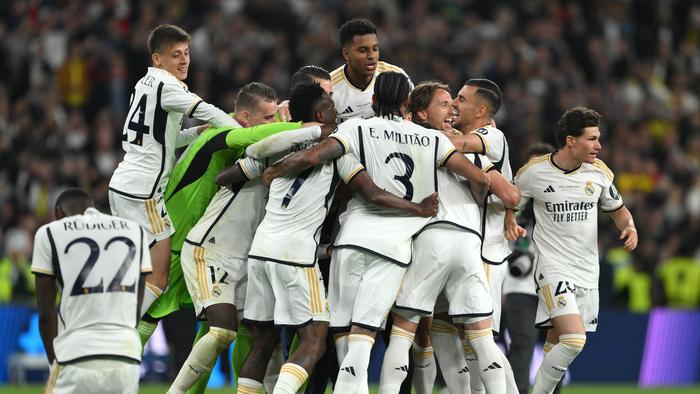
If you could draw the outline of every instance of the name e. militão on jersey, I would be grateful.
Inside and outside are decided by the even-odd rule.
[[[372,138],[389,140],[401,144],[407,144],[425,146],[429,146],[431,140],[429,136],[425,135],[421,135],[416,133],[412,134],[405,134],[399,133],[393,130],[383,130],[383,133],[379,132],[372,127],[369,127],[369,134]]]

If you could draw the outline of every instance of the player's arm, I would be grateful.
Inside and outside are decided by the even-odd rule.
[[[490,181],[489,191],[498,197],[502,200],[506,208],[514,208],[518,205],[521,196],[517,187],[511,183],[498,171],[493,167],[487,171],[487,175]]]
[[[630,251],[634,250],[636,248],[638,240],[638,233],[632,216],[629,210],[624,205],[620,208],[608,213],[621,233],[619,239],[624,240],[624,246],[625,250]]]
[[[471,191],[477,201],[483,201],[489,188],[490,181],[488,176],[479,168],[461,154],[451,154],[448,159],[443,164],[452,171],[466,178],[469,182]]]
[[[422,200],[421,203],[417,204],[397,196],[378,187],[367,174],[365,170],[361,170],[352,178],[348,184],[354,192],[361,196],[367,202],[383,207],[397,209],[401,210],[413,215],[425,217],[431,217],[436,215],[438,211],[438,204],[437,193],[434,193]]]
[[[266,184],[270,184],[272,179],[294,175],[308,168],[338,157],[344,154],[344,148],[341,142],[334,138],[327,138],[317,145],[308,149],[294,153],[280,162],[268,168],[263,175],[263,179]]]
[[[49,363],[53,363],[55,356],[53,342],[57,334],[57,318],[56,301],[57,287],[55,281],[55,277],[51,275],[36,273],[35,281],[36,289],[37,305],[39,320],[39,330]]]
[[[297,130],[285,131],[268,137],[246,148],[246,156],[258,159],[266,158],[286,153],[293,147],[299,144],[310,141],[315,141],[326,138],[335,129],[335,125],[323,124],[313,122],[304,124],[303,128]]]
[[[445,133],[457,150],[463,153],[471,153],[486,154],[486,145],[484,141],[478,134],[474,133],[459,135]]]
[[[189,145],[193,141],[205,130],[209,127],[208,123],[203,125],[197,126],[182,130],[178,133],[176,143],[177,148],[183,147]]]
[[[239,150],[243,151],[247,147],[268,137],[281,132],[300,129],[305,125],[301,122],[276,122],[244,128],[236,128],[227,133],[226,138],[226,144],[229,149]]]
[[[201,120],[215,127],[232,126],[236,125],[235,120],[226,113],[217,107],[204,101],[200,97],[193,93],[189,92],[182,87],[174,83],[164,83],[161,94],[161,106],[165,111],[182,113],[188,117]]]
[[[218,174],[215,181],[218,186],[226,186],[238,183],[247,181],[248,179],[245,174],[240,165],[239,161],[230,167],[225,169]]]
[[[527,237],[527,230],[518,224],[516,218],[515,211],[524,208],[532,197],[532,194],[528,187],[532,183],[529,178],[532,172],[522,169],[518,171],[515,180],[515,186],[519,189],[520,199],[516,206],[512,209],[507,207],[504,220],[505,236],[509,241],[513,241],[520,237]]]
[[[504,221],[505,237],[508,241],[515,241],[518,237],[527,237],[527,230],[518,224],[516,219],[515,210],[506,207],[506,213]]]

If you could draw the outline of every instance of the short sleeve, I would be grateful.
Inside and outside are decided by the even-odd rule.
[[[48,226],[45,225],[37,230],[34,241],[33,254],[32,258],[31,271],[36,274],[54,275],[52,260],[53,258],[52,253],[53,253],[48,233]]]
[[[350,153],[341,156],[335,160],[336,162],[338,173],[341,178],[346,184],[350,183],[355,176],[359,173],[365,169],[364,167],[354,155]]]
[[[486,155],[493,162],[501,161],[504,153],[505,141],[505,137],[500,133],[496,132],[485,127],[483,127],[471,132],[481,139],[484,145]]]
[[[437,137],[437,147],[436,164],[439,166],[444,166],[450,156],[456,152],[456,150],[453,144],[447,137],[440,133],[436,133]]]
[[[266,160],[258,160],[248,157],[246,157],[241,159],[237,162],[245,176],[250,180],[260,177],[267,166],[265,164]]]
[[[611,212],[620,209],[624,204],[621,196],[617,190],[611,178],[608,183],[606,182],[599,198],[599,204],[602,211],[607,212]],[[609,179],[605,177],[606,181]]]
[[[494,170],[499,171],[487,156],[478,154],[474,154],[474,164],[481,168],[484,173]]]
[[[149,246],[148,237],[145,236],[143,228],[140,228],[141,245],[140,268],[140,273],[148,273],[152,272],[152,265]]]
[[[168,112],[173,112],[182,113],[189,117],[203,101],[199,96],[186,90],[183,86],[179,86],[173,83],[164,83],[161,93],[161,107]]]
[[[532,191],[529,187],[532,183],[530,179],[533,171],[532,167],[528,168],[524,168],[518,171],[518,173],[515,179],[515,184],[520,192],[521,198],[516,208],[517,210],[522,209],[533,196]]]
[[[329,137],[333,138],[340,142],[344,149],[344,153],[352,153],[359,156],[360,149],[359,147],[360,133],[362,133],[361,126],[357,121],[353,119],[345,122],[338,126],[338,130]]]

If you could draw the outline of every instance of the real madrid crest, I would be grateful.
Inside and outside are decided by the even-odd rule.
[[[557,303],[558,307],[563,308],[565,307],[567,303],[566,302],[566,298],[565,300],[564,296],[559,296],[557,300]]]
[[[214,285],[213,288],[212,292],[215,297],[217,297],[221,295],[221,290],[218,285]]]
[[[589,196],[593,196],[595,192],[595,189],[592,181],[587,181],[585,185],[584,190],[585,194]]]

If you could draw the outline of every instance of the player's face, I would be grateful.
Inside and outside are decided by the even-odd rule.
[[[424,121],[434,128],[438,130],[448,131],[452,129],[453,113],[451,95],[446,90],[438,89],[434,94],[426,110],[418,112],[420,117],[425,117]]]
[[[350,44],[343,48],[343,55],[348,66],[359,74],[367,76],[372,76],[376,69],[379,58],[379,51],[378,40],[376,34],[356,35]]]
[[[574,156],[579,162],[583,162],[591,164],[594,163],[601,148],[600,139],[600,132],[598,126],[593,126],[584,128],[584,133],[578,137],[571,137],[571,146],[573,150]]]
[[[258,125],[271,123],[276,120],[275,114],[276,115],[278,107],[276,101],[270,101],[264,100],[259,103],[257,107],[256,111],[250,113],[249,115],[247,127]]]
[[[458,92],[457,98],[454,99],[453,106],[457,113],[455,118],[453,121],[454,127],[465,132],[469,132],[476,128],[475,126],[477,117],[482,106],[478,101],[475,95],[477,88],[473,86],[465,86]]]
[[[323,98],[316,108],[317,111],[316,120],[324,124],[337,124],[337,112],[333,101],[329,94],[324,94]]]
[[[163,69],[171,73],[179,80],[184,80],[187,78],[189,63],[190,65],[189,44],[186,42],[178,42],[170,45],[160,52],[157,52],[152,55],[152,59],[154,67]]]
[[[314,81],[318,83],[325,92],[332,96],[332,85],[330,80],[327,80],[319,78],[314,78]]]

